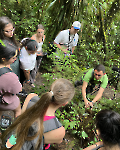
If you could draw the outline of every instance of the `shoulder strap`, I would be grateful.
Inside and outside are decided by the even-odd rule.
[[[9,68],[5,67],[3,68],[1,68],[0,71],[0,76],[6,73],[11,72],[13,71]]]
[[[75,36],[75,33],[71,41],[70,40],[70,29],[69,31],[69,38],[68,47],[68,51],[69,49],[72,53],[72,50],[70,48],[70,44],[73,40]]]
[[[51,131],[52,130],[56,129],[62,126],[62,125],[58,120],[56,117],[49,120],[45,121],[44,120],[43,126],[44,124],[44,133],[47,132]]]

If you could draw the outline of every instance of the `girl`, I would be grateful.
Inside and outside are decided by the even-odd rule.
[[[30,150],[32,146],[30,146],[30,141],[34,140],[37,136],[38,141],[37,141],[33,147],[33,149],[38,150],[42,150],[41,143],[41,142],[43,138],[43,121],[46,122],[49,120],[52,120],[52,118],[56,118],[55,116],[55,112],[59,107],[64,106],[73,98],[75,92],[74,87],[71,82],[67,80],[62,78],[63,79],[58,79],[52,84],[49,92],[47,92],[40,97],[42,98],[39,98],[37,94],[29,94],[24,103],[22,111],[22,115],[18,117],[14,123],[7,129],[2,137],[2,141],[6,136],[7,134],[15,129],[16,129],[16,131],[14,135],[10,137],[6,144],[8,148],[12,147],[12,150],[20,150],[20,149],[24,150],[25,142],[25,141],[29,141],[25,144],[30,148],[26,150]],[[44,133],[44,144],[55,143],[61,143],[65,134],[65,130],[63,126],[62,125],[57,128],[48,132]],[[36,122],[37,128],[35,126],[32,131],[33,133],[36,128],[37,130],[37,131],[35,135],[27,137],[30,132],[30,126]],[[54,119],[57,121],[51,122],[51,124],[47,124],[48,127],[55,124],[61,124],[56,120],[58,119]],[[44,125],[44,130],[46,130],[46,128]],[[15,134],[16,136],[16,140],[15,139]],[[48,145],[47,149],[50,146]],[[15,141],[16,142],[16,146],[15,143]],[[11,146],[14,145],[13,147]]]
[[[35,87],[34,84],[33,85],[30,81],[30,71],[34,69],[36,60],[36,54],[38,47],[38,45],[36,41],[28,38],[26,38],[22,40],[21,44],[20,57],[19,55],[21,65],[21,69],[22,69],[26,78],[26,83],[30,84],[32,87]]]
[[[38,24],[40,25],[37,25],[36,29],[37,31],[37,33],[32,36],[31,39],[36,40],[38,44],[38,47],[37,54],[35,67],[31,72],[31,83],[34,83],[36,75],[40,66],[40,64],[42,60],[43,55],[42,48],[43,43],[45,39],[44,30],[44,28],[42,24]]]
[[[16,49],[18,49],[18,44],[15,39],[15,33],[14,35],[15,27],[14,29],[12,21],[8,18],[9,17],[3,16],[1,17],[0,18],[0,39],[9,41],[11,43],[15,46],[16,46]],[[17,75],[21,84],[23,84],[23,80],[25,79],[23,71],[20,69],[19,56],[19,52],[16,59],[14,62],[15,63],[13,63],[8,67],[11,67],[12,71]],[[22,94],[28,94],[23,90],[19,93]]]
[[[0,118],[2,114],[2,111],[9,110],[13,110],[16,118],[18,116],[21,114],[21,110],[20,101],[16,94],[20,92],[22,88],[22,87],[20,83],[16,74],[12,72],[8,72],[3,74],[0,76],[0,96],[2,96],[2,102],[0,104]],[[17,54],[17,50],[15,46],[11,44],[6,40],[0,40],[0,70],[1,72],[3,68],[8,68],[7,66],[13,63],[16,59]]]
[[[116,113],[115,111],[109,110],[101,110],[101,111],[97,113],[96,118],[96,131],[99,138],[102,139],[103,142],[99,142],[94,145],[87,147],[89,148],[87,148],[83,150],[100,150],[98,149],[103,150],[120,150],[120,114]]]
[[[0,39],[2,40],[6,40],[15,45],[16,47],[17,50],[18,45],[15,39],[15,34],[14,36],[15,27],[14,29],[13,24],[9,18],[5,16],[1,17],[0,18]],[[19,59],[17,58],[15,62],[10,65],[10,67],[11,67],[13,72],[16,73],[16,74],[19,78],[20,80],[20,72],[19,63]]]

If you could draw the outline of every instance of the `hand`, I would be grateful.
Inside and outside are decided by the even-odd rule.
[[[85,108],[88,108],[89,107],[88,100],[85,100]]]
[[[88,100],[88,105],[91,107],[93,107],[93,103],[89,101]],[[91,109],[92,111],[92,108]]]
[[[65,54],[68,52],[68,49],[62,49]]]
[[[37,56],[44,56],[43,53],[37,53]]]

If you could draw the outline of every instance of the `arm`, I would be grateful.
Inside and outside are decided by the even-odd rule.
[[[86,97],[86,88],[88,84],[88,82],[83,81],[82,90],[82,94],[85,104],[86,107],[90,106],[86,103],[88,103],[88,101]]]
[[[55,143],[60,144],[62,141],[65,135],[65,130],[63,126],[59,128],[51,131],[49,132],[44,133],[44,140],[45,144],[49,144],[50,142],[50,144]]]
[[[72,54],[74,51],[75,47],[76,46],[72,47]]]
[[[34,35],[30,38],[33,40],[35,40],[35,35]]]
[[[67,49],[63,49],[61,46],[61,45],[54,42],[54,44],[56,44],[56,46],[64,52],[68,52]]]
[[[104,88],[101,87],[100,88],[96,96],[95,96],[95,98],[93,99],[93,101],[91,102],[89,100],[88,103],[90,106],[93,107],[93,103],[94,103],[101,98],[104,91]],[[92,103],[92,102],[94,102]],[[92,108],[91,108],[92,109]]]
[[[34,96],[38,96],[38,95],[34,93],[30,93],[26,98],[23,105],[21,112],[21,114],[24,113],[26,109],[28,104],[32,97],[33,99]]]
[[[94,103],[100,99],[101,98],[104,91],[104,88],[100,87],[100,88],[97,94],[93,100]]]
[[[13,145],[9,142],[9,138],[6,143],[6,147],[9,148],[11,148]]]

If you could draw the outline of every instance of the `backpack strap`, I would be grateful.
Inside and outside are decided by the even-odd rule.
[[[0,76],[6,73],[11,72],[13,71],[9,68],[5,67],[2,68],[0,68]]]
[[[71,41],[70,40],[70,29],[69,31],[69,40],[68,45],[68,49],[72,55],[72,50],[70,48],[70,44],[73,40],[75,36],[75,33]]]
[[[58,120],[56,117],[49,120],[45,121],[44,120],[43,126],[44,124],[44,133],[48,132],[55,129],[62,127],[62,125]]]

